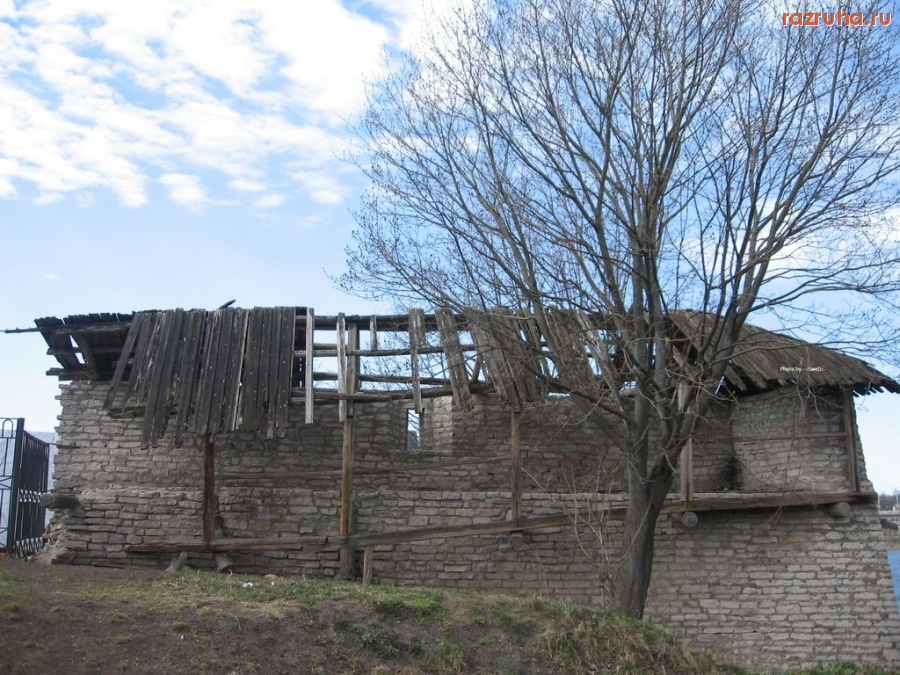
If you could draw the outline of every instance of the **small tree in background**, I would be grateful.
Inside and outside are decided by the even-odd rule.
[[[629,500],[614,599],[616,609],[642,617],[651,575],[655,526],[686,440],[719,386],[749,316],[860,351],[894,344],[897,336],[898,237],[887,212],[897,206],[898,130],[898,63],[893,31],[883,28],[783,27],[780,10],[768,2],[732,0],[475,0],[431,33],[417,54],[405,54],[395,74],[375,88],[359,130],[363,145],[359,160],[372,182],[363,204],[343,286],[358,293],[454,308],[505,308],[535,316],[556,371],[546,374],[588,410],[617,417],[627,467]],[[565,335],[553,329],[561,309],[603,318],[577,336],[591,343],[594,366],[589,372],[566,356]],[[693,310],[692,359],[678,361],[671,321],[678,310]]]

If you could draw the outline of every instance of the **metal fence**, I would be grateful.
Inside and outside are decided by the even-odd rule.
[[[24,419],[0,418],[0,550],[13,557],[23,557],[36,552],[43,546],[46,515],[46,509],[40,505],[40,495],[47,491],[49,475],[50,444],[26,432],[24,428]]]

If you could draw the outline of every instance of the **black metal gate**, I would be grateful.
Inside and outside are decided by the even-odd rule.
[[[4,554],[15,557],[24,557],[37,551],[43,546],[46,515],[46,509],[40,505],[40,496],[48,489],[50,444],[41,440],[24,431],[24,419],[0,418],[0,550],[6,549]]]

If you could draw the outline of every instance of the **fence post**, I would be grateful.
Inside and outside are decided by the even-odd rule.
[[[9,509],[7,523],[7,533],[6,552],[8,556],[16,556],[15,545],[19,528],[18,516],[19,508],[19,492],[21,480],[21,468],[24,439],[24,418],[18,418],[17,421],[12,468],[11,472]]]

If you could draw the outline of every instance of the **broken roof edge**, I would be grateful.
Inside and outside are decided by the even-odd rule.
[[[852,389],[858,395],[882,392],[900,393],[900,383],[863,360],[826,347],[747,324],[742,329],[738,348],[731,358],[729,383],[738,396],[792,386],[833,386]],[[35,328],[14,330],[9,332],[41,332],[49,347],[48,353],[56,358],[62,367],[48,370],[48,374],[65,379],[107,379],[112,376],[136,312],[71,315],[64,318],[48,317],[35,319]],[[314,330],[334,330],[339,317],[363,330],[375,329],[386,332],[408,331],[410,326],[409,314],[345,315],[317,315],[305,306],[294,307],[297,317],[297,336],[305,326],[307,313],[314,318]],[[700,328],[690,325],[703,313],[682,310],[672,313],[674,325],[686,337]],[[424,330],[431,332],[440,330],[437,313],[424,315]],[[453,316],[461,327],[467,323],[465,315]],[[149,310],[146,314],[177,310]],[[302,340],[297,351],[304,351]],[[225,309],[200,311],[211,313]]]

